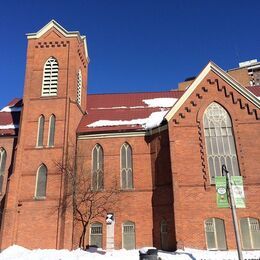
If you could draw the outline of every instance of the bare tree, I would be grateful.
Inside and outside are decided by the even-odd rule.
[[[67,163],[65,164],[58,162],[55,163],[58,168],[63,175],[66,183],[66,189],[61,205],[63,214],[66,210],[66,209],[72,206],[73,210],[73,217],[74,227],[79,223],[81,227],[80,236],[78,244],[78,248],[86,249],[86,240],[85,240],[87,229],[90,223],[95,220],[99,218],[105,218],[108,212],[114,211],[118,202],[119,198],[118,194],[119,192],[116,180],[111,180],[110,186],[105,189],[98,188],[92,188],[97,185],[93,185],[92,176],[91,172],[87,172],[84,168],[84,164],[80,158],[73,159],[75,158],[68,158]],[[103,184],[103,179],[101,181]]]

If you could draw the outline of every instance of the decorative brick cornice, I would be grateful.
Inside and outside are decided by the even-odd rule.
[[[35,48],[52,48],[63,47],[67,47],[67,46],[69,43],[69,41],[46,41],[42,42],[38,42],[35,46]]]

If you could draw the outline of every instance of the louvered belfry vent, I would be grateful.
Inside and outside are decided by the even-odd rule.
[[[57,61],[54,57],[50,57],[45,64],[44,68],[43,77],[42,92],[42,96],[56,96],[57,94],[58,78],[58,74],[59,66]]]

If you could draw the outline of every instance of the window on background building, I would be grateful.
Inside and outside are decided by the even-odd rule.
[[[121,148],[121,188],[124,189],[129,189],[133,188],[133,179],[132,160],[132,151],[131,147],[128,143],[124,143]]]
[[[95,223],[91,224],[90,229],[90,245],[94,245],[100,247],[98,248],[102,248],[102,224],[97,222],[98,223]]]
[[[103,189],[104,185],[103,184],[104,174],[103,176],[104,170],[104,165],[103,161],[104,161],[103,155],[103,151],[102,147],[98,144],[96,144],[92,152],[92,189],[97,191]]]
[[[214,102],[209,105],[204,114],[203,120],[204,124],[204,129],[206,145],[209,170],[210,177],[210,181],[213,185],[215,182],[215,176],[222,176],[222,165],[225,164],[227,168],[231,175],[240,175],[238,163],[235,143],[233,134],[233,130],[230,116],[227,112],[222,106],[215,102]]]
[[[42,91],[42,96],[55,96],[57,95],[58,79],[58,74],[59,66],[57,61],[54,57],[50,57],[46,62],[44,66],[43,76]]]
[[[55,129],[56,118],[55,115],[51,115],[49,121],[49,129],[48,144],[49,147],[53,147],[54,145]]]
[[[5,171],[6,159],[6,152],[4,148],[0,148],[0,191],[1,193],[3,189],[4,175]]]
[[[224,220],[216,218],[208,218],[204,223],[205,234],[206,236],[207,249],[212,250],[226,250],[227,248],[226,241],[225,228],[224,224]]]
[[[77,75],[77,102],[80,106],[81,105],[81,101],[82,85],[82,74],[80,69]]]
[[[246,218],[241,218],[240,221],[240,230],[241,232],[243,249],[245,250],[256,249],[260,249],[260,230],[259,219],[257,219],[248,217]]]
[[[38,127],[37,142],[36,146],[39,147],[43,147],[43,143],[44,131],[44,127],[45,119],[43,115],[41,115],[38,120]]]
[[[45,165],[43,163],[38,169],[36,176],[36,185],[35,194],[35,198],[45,198],[46,196],[47,177],[47,169]]]
[[[122,239],[123,244],[123,248],[128,250],[133,249],[135,249],[135,226],[134,222],[128,221],[122,224],[124,225],[122,226],[123,230],[123,241]]]
[[[161,240],[161,247],[163,250],[167,250],[168,248],[168,227],[167,223],[165,219],[163,219],[160,224],[160,228]]]

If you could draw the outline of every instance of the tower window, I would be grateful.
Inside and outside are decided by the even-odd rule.
[[[44,66],[43,76],[42,91],[42,96],[56,96],[57,94],[58,78],[58,74],[59,66],[57,61],[54,57],[50,57],[47,61]]]
[[[80,106],[81,105],[81,101],[82,87],[82,74],[80,69],[77,75],[77,102]]]
[[[53,147],[54,145],[55,129],[55,124],[56,120],[55,115],[51,115],[49,121],[49,130],[48,145],[49,147]]]
[[[1,193],[3,189],[4,175],[5,171],[6,159],[6,153],[5,149],[1,148],[0,149],[0,191]]]
[[[38,128],[37,141],[36,146],[39,147],[43,147],[43,143],[44,131],[44,127],[45,119],[43,115],[41,115],[38,120]]]
[[[43,163],[38,169],[36,176],[36,185],[35,194],[35,198],[39,199],[44,198],[46,197],[46,193],[47,179],[47,169],[45,165]]]

